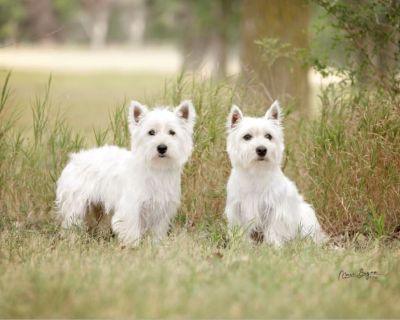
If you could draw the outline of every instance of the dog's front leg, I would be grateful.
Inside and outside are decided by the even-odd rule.
[[[165,217],[155,225],[154,226],[152,232],[154,236],[156,241],[159,242],[166,238],[168,234],[168,232],[170,228],[170,219]]]
[[[269,226],[264,229],[264,236],[263,241],[268,244],[274,246],[272,247],[278,248],[282,247],[284,243],[284,237],[274,228],[277,226],[271,225],[273,226]]]
[[[141,230],[139,212],[138,211],[127,213],[123,211],[117,211],[114,215],[111,222],[113,232],[114,232],[121,241],[125,244],[130,245],[135,247],[139,245],[142,234]]]

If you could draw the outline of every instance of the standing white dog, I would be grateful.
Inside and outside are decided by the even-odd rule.
[[[128,118],[132,141],[131,146],[131,151],[114,146],[106,146],[77,153],[71,155],[71,159],[63,171],[57,183],[56,203],[65,228],[75,225],[80,225],[85,222],[88,214],[91,210],[100,208],[105,214],[111,215],[111,228],[121,241],[127,244],[137,244],[143,235],[149,231],[160,240],[167,235],[171,220],[175,215],[180,204],[181,186],[181,171],[191,154],[193,146],[192,137],[196,114],[191,101],[185,101],[173,111],[166,108],[158,108],[150,111],[138,102],[132,101],[129,110]]]
[[[284,149],[283,129],[281,125],[281,112],[279,104],[276,100],[262,118],[244,117],[238,106],[233,106],[228,117],[227,127],[228,131],[227,150],[233,167],[227,187],[227,202],[225,212],[231,228],[238,226],[250,236],[255,233],[261,233],[265,242],[279,246],[292,239],[298,235],[302,237],[310,236],[315,242],[322,242],[326,237],[319,224],[312,207],[303,200],[294,183],[285,176],[280,168]]]

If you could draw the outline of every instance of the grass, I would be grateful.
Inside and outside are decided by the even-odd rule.
[[[29,231],[16,229],[2,232],[0,239],[1,268],[0,287],[0,317],[29,317],[51,318],[120,317],[156,318],[161,317],[222,318],[285,317],[396,317],[400,311],[398,302],[400,275],[399,247],[382,247],[377,242],[366,243],[359,248],[353,243],[343,250],[323,249],[307,244],[295,243],[282,250],[276,251],[264,246],[253,246],[243,243],[232,243],[224,249],[210,240],[208,234],[197,232],[192,234],[178,228],[162,246],[155,246],[147,242],[136,250],[122,249],[115,240],[108,241],[98,240],[79,233],[67,234],[63,239],[53,230]],[[360,268],[381,273],[378,277],[368,280],[364,278],[338,279],[340,270],[358,273]]]
[[[109,119],[109,112],[115,109],[116,105],[130,99],[143,100],[148,96],[158,95],[161,87],[162,89],[167,76],[162,74],[140,73],[108,73],[102,72],[80,73],[66,73],[58,72],[52,74],[53,81],[52,86],[52,106],[53,112],[57,109],[62,110],[63,116],[69,125],[75,130],[80,130],[87,135],[91,135],[94,127],[103,127],[108,125]],[[44,90],[44,84],[48,81],[49,72],[34,72],[14,71],[12,78],[12,96],[15,104],[21,112],[21,116],[18,120],[18,126],[25,128],[29,133],[29,129],[33,124],[31,114],[31,106],[37,96],[41,96]],[[0,81],[3,82],[7,74],[6,70],[0,71]]]
[[[396,317],[400,310],[398,303],[400,278],[399,208],[400,196],[399,169],[400,140],[398,101],[381,92],[364,95],[350,94],[339,87],[322,91],[322,115],[309,123],[300,120],[286,108],[285,128],[287,148],[285,160],[285,172],[296,181],[307,198],[314,206],[324,229],[333,237],[338,246],[316,247],[309,243],[295,242],[278,251],[264,245],[253,245],[229,238],[222,215],[225,202],[225,186],[230,167],[225,151],[225,119],[232,102],[239,104],[246,114],[262,115],[266,108],[263,98],[250,86],[243,86],[233,81],[216,82],[183,75],[160,86],[161,90],[139,99],[148,104],[163,103],[176,105],[183,99],[192,98],[199,114],[195,132],[195,151],[183,174],[182,206],[169,239],[157,246],[147,240],[136,250],[124,248],[114,239],[92,237],[77,230],[63,234],[55,221],[53,207],[55,183],[67,160],[68,153],[87,147],[111,143],[127,147],[129,143],[123,93],[112,101],[111,113],[105,112],[107,92],[97,88],[94,82],[70,75],[70,83],[91,95],[87,100],[99,99],[98,109],[94,108],[72,126],[68,115],[70,111],[54,103],[61,92],[73,91],[69,85],[56,91],[58,76],[41,78],[41,93],[29,100],[31,130],[22,129],[17,107],[21,101],[28,101],[10,88],[30,79],[5,76],[0,98],[0,317],[175,317],[222,318],[241,317]],[[339,272],[357,273],[361,268],[365,271],[377,271],[380,276],[368,280],[364,278],[339,279]],[[104,77],[110,87],[118,88],[119,81],[109,75]],[[92,126],[92,113],[99,117],[103,118]],[[80,94],[76,93],[76,107],[78,111]]]
[[[369,94],[349,93],[347,89],[327,88],[322,97],[324,108],[322,112],[321,119],[313,123],[303,156],[306,167],[304,171],[306,177],[301,180],[309,185],[303,188],[311,191],[309,195],[312,202],[318,206],[319,212],[324,212],[325,225],[332,235],[345,232],[350,234],[361,233],[376,237],[381,237],[389,235],[400,237],[400,177],[400,104],[399,97],[392,98],[386,93],[371,90]],[[341,94],[346,98],[337,98]]]

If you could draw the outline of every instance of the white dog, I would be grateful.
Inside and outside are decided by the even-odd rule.
[[[264,241],[276,246],[280,246],[289,240],[299,236],[304,237],[309,236],[316,242],[324,241],[326,237],[319,224],[312,207],[303,200],[294,183],[285,176],[280,168],[284,149],[283,129],[281,125],[281,112],[279,104],[276,100],[262,118],[244,117],[238,106],[233,106],[228,117],[227,127],[228,131],[227,150],[233,167],[227,187],[227,202],[225,212],[231,228],[238,227],[244,231],[250,236],[261,233]]]
[[[57,184],[56,203],[65,228],[75,225],[80,225],[87,221],[87,216],[90,211],[96,211],[100,208],[104,213],[111,216],[111,228],[121,241],[127,244],[136,245],[145,233],[152,233],[157,239],[161,239],[167,235],[171,220],[175,215],[180,202],[181,188],[181,171],[191,154],[193,146],[192,137],[196,114],[191,101],[185,101],[173,111],[166,108],[158,108],[150,111],[138,102],[132,101],[129,110],[128,119],[132,142],[130,151],[114,146],[106,146],[77,153],[71,155],[70,161],[62,172]]]

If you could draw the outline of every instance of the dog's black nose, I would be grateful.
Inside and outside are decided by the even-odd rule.
[[[267,148],[263,146],[258,146],[256,149],[257,156],[258,154],[260,157],[264,157],[265,156],[267,152]]]
[[[165,154],[168,148],[165,144],[161,144],[157,146],[157,149],[160,154]]]

